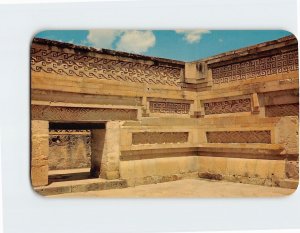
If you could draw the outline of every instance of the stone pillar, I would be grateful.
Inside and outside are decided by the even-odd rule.
[[[120,177],[119,172],[120,145],[120,122],[116,121],[106,122],[106,129],[98,129],[92,130],[92,141],[91,148],[92,152],[91,169],[91,175],[94,177],[100,177],[106,179],[117,179]]]
[[[253,93],[252,96],[252,112],[255,114],[259,114],[260,110],[259,99],[258,100],[258,95],[257,93]]]
[[[148,117],[149,115],[149,107],[147,103],[147,98],[145,94],[142,98],[142,111],[141,115],[144,117]]]
[[[99,177],[100,175],[100,170],[103,156],[104,144],[105,138],[105,134],[106,130],[104,129],[95,129],[91,130],[91,168],[90,173],[92,177]]]
[[[31,180],[32,184],[34,187],[39,186],[43,186],[48,184],[48,164],[49,142],[49,125],[48,121],[32,120],[31,129],[32,134],[31,139],[31,147],[32,145],[31,154]]]
[[[120,176],[119,172],[120,154],[120,124],[122,124],[118,121],[110,121],[112,122],[107,122],[106,127],[105,145],[104,148],[104,157],[102,161],[105,161],[101,167],[102,171],[100,176],[107,179],[111,180],[112,179],[118,179]]]

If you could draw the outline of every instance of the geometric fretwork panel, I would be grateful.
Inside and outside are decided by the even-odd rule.
[[[184,114],[188,114],[190,110],[190,104],[188,103],[181,103],[167,102],[163,102],[151,101],[149,102],[150,106],[150,112],[155,113],[167,113]]]
[[[87,132],[87,130],[69,130],[65,132],[64,130],[59,130],[59,132],[52,130],[49,133],[49,151],[48,164],[50,170],[69,169],[80,168],[89,168],[91,161],[91,139],[90,132]]]
[[[271,56],[233,64],[227,65],[221,67],[213,68],[212,71],[212,78],[214,84],[219,84],[232,82],[254,78],[262,78],[268,75],[274,75],[298,70],[298,51],[294,51],[286,53]]]
[[[154,144],[173,143],[183,143],[188,141],[188,132],[139,132],[137,133],[133,133],[132,136],[132,144],[136,145],[139,144]]]
[[[295,104],[288,104],[274,105],[270,105],[265,107],[265,113],[267,117],[273,117],[290,116],[298,116],[299,114],[299,104],[297,103],[293,103]]]
[[[33,105],[31,108],[31,120],[37,120],[60,121],[89,121],[122,120],[137,120],[137,109],[124,109],[102,108],[89,108],[67,107],[51,107],[47,106]]]
[[[214,102],[204,103],[204,107],[205,113],[206,115],[213,114],[234,113],[239,112],[251,112],[251,102],[250,98],[245,98],[247,99],[225,100],[227,101]]]
[[[270,144],[271,142],[271,131],[269,130],[265,130],[261,131],[219,131],[207,132],[206,134],[208,143],[266,143]]]
[[[114,80],[116,81],[143,84],[143,83],[155,85],[159,85],[178,86],[182,75],[180,67],[176,67],[159,65],[153,65],[127,61],[113,60],[81,54],[54,51],[47,49],[31,48],[31,70],[34,72],[39,72],[52,73],[62,77],[67,76],[102,79],[107,80]]]

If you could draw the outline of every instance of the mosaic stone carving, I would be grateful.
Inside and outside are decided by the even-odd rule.
[[[56,131],[50,129],[49,142],[49,169],[52,170],[62,169],[85,168],[89,168],[91,161],[91,140],[90,135],[78,134],[72,135],[70,131],[66,132],[66,134],[56,134],[55,135]]]
[[[206,134],[208,143],[265,143],[270,144],[271,142],[271,131],[269,130],[265,130],[261,131],[217,131],[207,132]]]
[[[228,100],[224,101],[214,102],[204,103],[204,110],[206,115],[215,114],[233,113],[242,112],[251,112],[251,102],[250,98],[245,98],[247,99]]]
[[[164,102],[150,101],[150,112],[155,113],[169,113],[184,114],[188,114],[190,110],[190,104],[186,103],[182,103]]]
[[[232,82],[249,79],[256,78],[260,78],[264,77],[268,75],[273,75],[283,73],[287,73],[293,71],[298,71],[298,52],[296,51],[291,52],[285,53],[267,57],[261,58],[239,63],[224,66],[215,68],[212,69],[212,76],[214,84],[219,84]]]
[[[295,104],[290,104],[274,105],[270,105],[265,107],[265,113],[267,117],[273,117],[290,116],[298,116],[299,114],[299,104],[297,103],[293,103]]]
[[[153,144],[172,143],[183,143],[188,141],[188,132],[139,132],[137,133],[133,133],[132,136],[132,144],[136,145],[139,144]]]
[[[33,105],[31,111],[32,119],[36,119],[54,121],[80,121],[87,120],[91,121],[96,120],[94,121],[107,120],[137,120],[137,109],[124,109],[102,108],[85,108],[63,107],[53,107],[45,106]]]
[[[90,133],[90,130],[81,130],[65,129],[54,129],[56,130],[51,130],[50,129],[49,134],[69,134],[76,133],[81,134],[79,133],[85,134]]]
[[[115,60],[111,60],[92,56],[82,55],[79,53],[69,53],[35,48],[31,48],[31,70],[34,72],[41,72],[52,73],[58,75],[64,75],[78,77],[92,78],[130,82],[137,83],[145,83],[153,85],[158,85],[179,86],[181,75],[181,69],[178,67],[155,65],[150,65],[146,64]]]

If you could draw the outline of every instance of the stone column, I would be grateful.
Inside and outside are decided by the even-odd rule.
[[[253,93],[252,96],[252,110],[253,114],[259,114],[260,110],[259,100],[258,95],[257,93]]]
[[[48,164],[49,142],[49,125],[48,121],[32,120],[31,129],[32,134],[31,139],[31,147],[32,145],[31,154],[31,180],[33,187],[47,185],[48,183]]]
[[[104,152],[102,160],[102,164],[101,168],[100,177],[111,180],[112,179],[118,179],[120,176],[119,172],[120,146],[120,124],[122,124],[118,121],[110,121],[112,122],[107,122],[106,127],[105,143],[104,148]]]
[[[103,156],[104,144],[105,138],[105,134],[106,130],[104,129],[93,129],[91,132],[91,168],[90,173],[92,177],[99,177],[100,175],[100,170]]]

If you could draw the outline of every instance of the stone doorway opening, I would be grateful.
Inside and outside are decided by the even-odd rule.
[[[48,175],[49,183],[65,181],[80,180],[95,178],[98,178],[100,174],[100,169],[106,129],[106,122],[96,123],[81,123],[49,122],[49,157],[48,159],[49,171]]]

